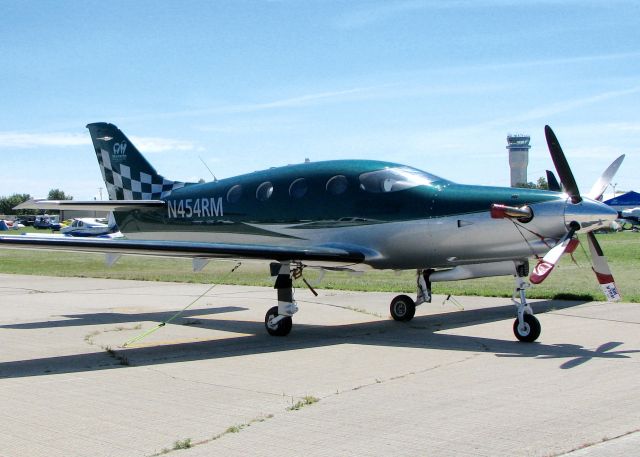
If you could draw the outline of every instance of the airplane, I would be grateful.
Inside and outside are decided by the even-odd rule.
[[[74,218],[70,225],[64,227],[60,230],[61,234],[70,236],[91,237],[107,235],[118,231],[114,220],[113,225],[110,221],[111,217],[107,218],[96,218],[87,217],[83,218]]]
[[[640,207],[635,208],[631,208],[620,211],[618,218],[616,222],[619,224],[622,229],[627,228],[633,230],[637,230],[637,227],[640,226]]]
[[[512,331],[520,342],[533,342],[540,336],[541,326],[526,298],[527,278],[536,285],[546,278],[563,254],[573,252],[578,242],[576,233],[586,233],[594,270],[608,301],[620,299],[611,271],[593,232],[606,227],[618,217],[617,211],[598,201],[625,156],[615,160],[585,197],[580,192],[554,131],[547,125],[544,129],[549,149],[564,192],[543,190],[458,184],[410,166],[376,160],[336,160],[289,165],[204,183],[172,181],[159,174],[118,127],[103,122],[87,124],[110,201],[64,201],[30,200],[16,208],[110,210],[126,239],[107,240],[0,237],[0,247],[97,252],[106,253],[108,265],[124,254],[192,257],[195,272],[213,258],[268,260],[277,291],[277,306],[270,307],[264,318],[267,333],[278,337],[290,334],[293,316],[299,309],[293,298],[293,279],[301,277],[305,267],[349,271],[373,269],[416,270],[417,298],[399,295],[390,302],[390,313],[395,321],[411,321],[417,306],[431,301],[432,282],[510,275],[515,278],[513,301],[517,309]],[[539,261],[529,276],[529,258]]]

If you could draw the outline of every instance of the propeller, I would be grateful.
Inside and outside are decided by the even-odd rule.
[[[545,135],[550,153],[563,188],[569,197],[571,202],[568,206],[579,205],[603,205],[603,203],[584,201],[581,195],[572,172],[556,136],[552,129],[546,124],[545,129]],[[539,284],[547,278],[563,254],[573,252],[579,243],[578,239],[574,237],[575,233],[582,228],[578,221],[570,221],[569,230],[559,241],[537,264],[530,276],[530,281],[535,284]],[[621,298],[605,256],[595,236],[592,231],[587,231],[587,239],[591,255],[592,268],[608,301],[617,301]],[[587,196],[591,200],[597,200],[601,198],[604,191],[611,181],[624,159],[623,154],[610,165],[596,182]],[[561,188],[552,172],[547,171],[547,179],[551,190]],[[592,230],[599,226],[593,226]]]
[[[620,166],[626,155],[622,154],[609,166],[598,180],[594,184],[592,188],[587,196],[594,200],[601,200],[604,192],[610,183]]]
[[[538,263],[534,268],[529,278],[532,284],[539,284],[546,279],[564,253],[573,253],[580,241],[573,237],[576,232],[579,228],[579,224],[576,223],[572,225],[569,231]]]
[[[545,135],[549,150],[557,172],[563,187],[565,191],[569,196],[574,204],[581,202],[582,198],[572,172],[561,147],[557,138],[550,126],[546,125],[545,128]]]
[[[619,301],[621,297],[618,291],[606,258],[595,236],[592,232],[587,233],[587,238],[592,261],[592,267],[600,285],[600,286],[608,301]]]

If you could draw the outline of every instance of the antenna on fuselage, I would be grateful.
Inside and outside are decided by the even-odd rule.
[[[215,183],[216,181],[217,183],[217,179],[216,177],[206,163],[199,155],[199,158],[203,164],[207,169],[212,176]]]

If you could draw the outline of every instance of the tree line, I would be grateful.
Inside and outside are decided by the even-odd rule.
[[[13,208],[18,205],[33,198],[30,194],[20,194],[16,193],[9,196],[4,196],[0,197],[0,214],[7,215],[33,215],[45,212],[44,211],[35,209],[26,209],[14,210]],[[47,199],[52,200],[72,200],[73,196],[65,194],[65,192],[56,188],[49,191]],[[49,211],[52,213],[58,213],[54,211]]]

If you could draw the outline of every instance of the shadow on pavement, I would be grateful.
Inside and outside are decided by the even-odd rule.
[[[640,352],[636,350],[614,351],[623,342],[607,342],[594,350],[571,344],[548,345],[543,343],[523,343],[482,337],[450,335],[441,331],[509,319],[509,327],[514,316],[514,306],[509,305],[473,310],[418,316],[407,324],[388,320],[329,326],[295,324],[292,333],[286,337],[272,337],[266,334],[263,323],[211,318],[210,315],[231,313],[247,309],[234,306],[189,310],[172,323],[219,331],[246,334],[230,338],[113,350],[118,357],[103,351],[0,363],[0,378],[13,378],[109,369],[125,369],[130,366],[143,366],[287,351],[330,346],[344,343],[394,347],[404,347],[492,353],[499,357],[526,357],[534,359],[567,358],[572,359],[561,364],[559,369],[570,369],[596,358],[629,358],[626,354]],[[173,315],[173,311],[169,312],[131,314],[117,313],[102,313],[67,315],[65,320],[6,325],[0,328],[23,329],[54,328],[58,327],[162,321]],[[574,307],[584,302],[554,301],[543,301],[534,304],[537,313]],[[129,365],[122,365],[121,360],[126,360]],[[199,316],[194,324],[193,316]]]

